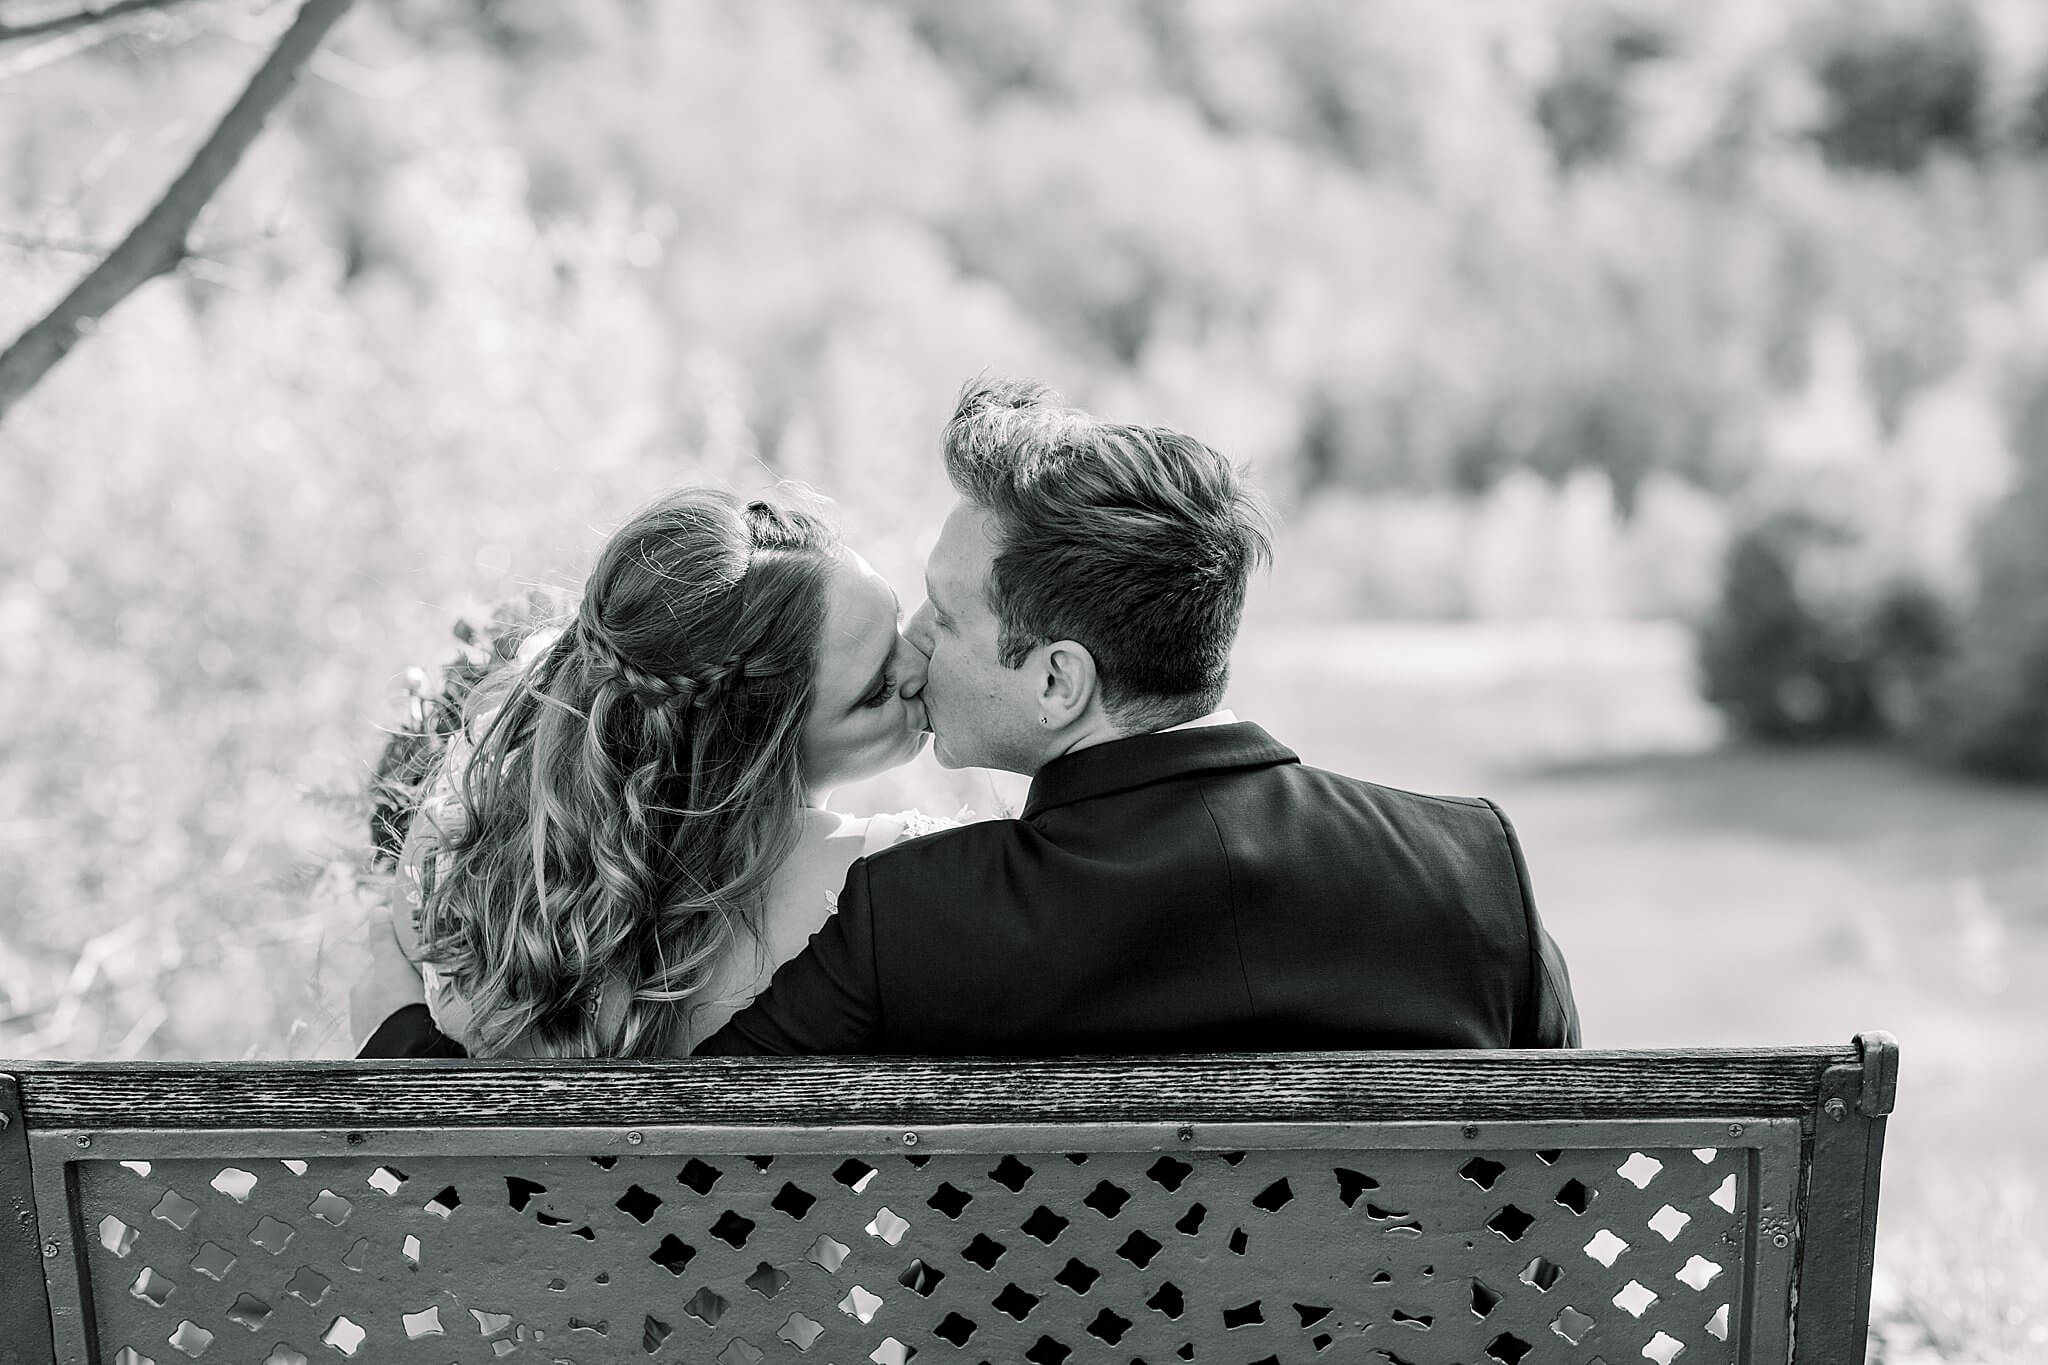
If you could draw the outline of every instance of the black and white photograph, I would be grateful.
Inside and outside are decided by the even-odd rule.
[[[0,1365],[2037,1365],[2048,1360],[2048,131],[2048,3],[2002,0],[0,0]]]

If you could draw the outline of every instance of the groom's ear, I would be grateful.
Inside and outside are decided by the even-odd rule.
[[[1056,730],[1085,715],[1097,698],[1099,682],[1094,658],[1085,646],[1070,640],[1058,640],[1041,647],[1038,661],[1039,683],[1039,704],[1050,728]]]

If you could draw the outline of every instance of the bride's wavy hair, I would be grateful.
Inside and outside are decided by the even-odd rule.
[[[470,1047],[483,1056],[518,1046],[546,1056],[636,1056],[670,1052],[692,1001],[731,946],[756,934],[766,883],[797,843],[805,794],[800,752],[837,537],[810,513],[708,490],[684,490],[664,498],[628,521],[604,546],[571,621],[541,657],[473,697],[469,725],[475,739],[455,783],[464,820],[437,860],[421,923],[426,959],[447,973],[472,1009]]]

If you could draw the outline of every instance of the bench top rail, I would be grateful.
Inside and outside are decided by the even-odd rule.
[[[806,1058],[587,1062],[51,1063],[17,1067],[30,1124],[40,1128],[90,1129],[138,1126],[244,1128],[611,1124],[626,1114],[648,1123],[779,1124],[1154,1121],[1315,1121],[1433,1119],[1465,1114],[1477,1119],[1676,1118],[1734,1113],[1774,1118],[1811,1115],[1829,1068],[1862,1068],[1862,1053],[1852,1046],[1749,1049],[1311,1053],[1188,1057],[1053,1059]]]

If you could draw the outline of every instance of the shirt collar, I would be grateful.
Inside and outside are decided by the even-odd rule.
[[[1072,752],[1050,762],[1033,778],[1021,817],[1027,820],[1048,809],[1205,771],[1259,767],[1299,762],[1298,756],[1256,725],[1231,719],[1123,738]]]
[[[1154,733],[1165,733],[1228,724],[1238,723],[1238,719],[1231,709],[1219,709],[1197,718],[1170,727]]]

